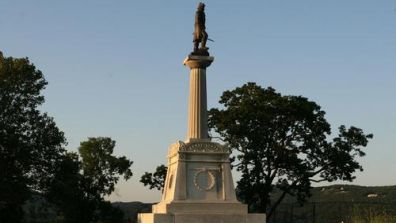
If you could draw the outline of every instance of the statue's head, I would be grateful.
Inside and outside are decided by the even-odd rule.
[[[200,2],[198,5],[198,10],[200,11],[204,11],[205,5],[204,3]]]

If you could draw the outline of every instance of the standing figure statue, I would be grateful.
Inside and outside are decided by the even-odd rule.
[[[208,53],[207,52],[208,48],[206,47],[206,43],[208,39],[208,35],[205,30],[206,29],[205,24],[205,14],[204,10],[205,8],[205,4],[201,2],[199,2],[195,17],[194,32],[194,40],[193,38],[194,46],[194,53],[199,53],[200,51]],[[201,42],[201,48],[198,47]]]

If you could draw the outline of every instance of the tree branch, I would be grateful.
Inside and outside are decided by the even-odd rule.
[[[312,182],[313,182],[317,183],[327,181],[326,179],[316,180],[312,179],[308,179]]]
[[[276,176],[278,172],[279,169],[277,167],[273,172],[270,177],[270,181],[272,182]]]
[[[325,166],[324,166],[318,170],[309,174],[310,177],[312,177],[318,174],[324,170],[327,166],[326,164]]]

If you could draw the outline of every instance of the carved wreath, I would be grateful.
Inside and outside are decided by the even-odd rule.
[[[214,176],[212,172],[206,169],[202,169],[198,171],[197,171],[194,176],[194,184],[197,189],[203,191],[208,191],[212,189],[215,186],[216,182],[215,176]],[[199,184],[198,179],[199,175],[205,173],[205,172],[207,173],[209,178],[209,182],[210,182],[206,187]]]

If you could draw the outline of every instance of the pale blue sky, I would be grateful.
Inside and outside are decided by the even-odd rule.
[[[44,73],[49,85],[45,91],[46,101],[43,110],[48,112],[66,134],[69,150],[75,150],[81,141],[90,136],[109,136],[117,141],[116,154],[125,155],[134,161],[133,168],[134,176],[128,183],[121,182],[111,200],[132,201],[159,201],[160,193],[147,190],[138,182],[143,172],[154,170],[155,166],[166,162],[166,152],[169,145],[179,139],[184,140],[186,134],[188,79],[189,70],[182,65],[183,58],[191,51],[194,14],[198,1],[102,1],[0,0],[0,48],[6,56],[27,57]],[[320,104],[327,113],[327,118],[335,131],[340,124],[355,125],[375,135],[366,150],[367,156],[361,160],[365,170],[354,183],[362,185],[396,185],[396,179],[396,101],[396,0],[279,0],[229,1],[206,1],[207,31],[215,43],[209,42],[210,51],[216,60],[208,70],[208,107],[217,106],[219,97],[223,91],[253,80],[264,87],[271,86],[284,94],[303,95]]]

